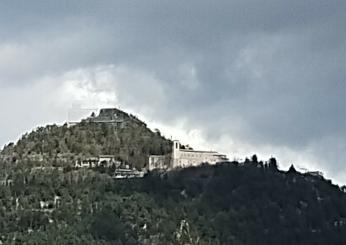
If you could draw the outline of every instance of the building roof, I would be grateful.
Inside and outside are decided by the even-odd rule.
[[[180,149],[180,151],[184,152],[199,153],[209,153],[220,154],[218,152],[214,151],[209,151],[195,150],[184,149]]]

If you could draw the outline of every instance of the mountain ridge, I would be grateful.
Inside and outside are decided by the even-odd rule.
[[[242,162],[226,162],[213,165],[203,164],[197,167],[177,168],[170,171],[150,170],[143,178],[121,179],[113,178],[113,167],[101,165],[95,168],[73,168],[74,162],[100,154],[114,154],[118,159],[136,168],[145,168],[148,154],[168,154],[172,148],[172,142],[161,136],[159,132],[153,132],[140,120],[124,112],[112,109],[108,109],[81,121],[78,125],[48,126],[39,128],[25,135],[15,144],[9,144],[0,152],[0,244],[82,244],[91,245],[132,244],[157,245],[194,244],[205,245],[209,244],[246,245],[292,245],[323,245],[327,243],[338,245],[346,245],[346,188],[335,185],[320,174],[315,172],[299,173],[292,165],[288,171],[279,171],[277,159],[272,158],[265,162],[258,160],[256,154]]]

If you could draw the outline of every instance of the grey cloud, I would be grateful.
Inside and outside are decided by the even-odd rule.
[[[124,93],[119,97],[130,107],[136,109],[136,99],[142,104],[137,107],[153,107],[158,110],[156,116],[167,125],[179,117],[188,119],[189,126],[199,125],[209,140],[216,142],[224,135],[229,135],[235,140],[246,141],[255,148],[259,144],[290,148],[302,153],[308,150],[317,154],[324,160],[323,168],[331,170],[341,169],[346,158],[342,156],[343,147],[333,147],[333,143],[344,146],[346,134],[346,83],[345,79],[346,49],[346,35],[343,30],[346,23],[345,2],[340,0],[326,2],[321,0],[293,1],[282,1],[272,0],[259,3],[255,0],[241,1],[101,1],[41,1],[22,1],[0,2],[0,87],[29,86],[42,77],[56,76],[70,70],[106,65],[117,67],[127,67],[148,79],[150,86],[160,87],[154,91],[145,86],[143,79],[136,88],[135,82],[114,82],[116,87]],[[146,97],[152,91],[163,93],[157,97],[165,103],[154,105],[156,100],[141,97],[141,90]],[[321,150],[324,146],[329,153],[322,155]]]

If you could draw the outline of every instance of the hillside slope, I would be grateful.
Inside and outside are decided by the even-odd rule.
[[[317,173],[299,173],[292,166],[288,172],[279,171],[274,157],[265,163],[257,160],[255,156],[243,162],[230,162],[211,166],[205,165],[198,167],[174,170],[167,172],[150,172],[142,178],[134,179],[112,179],[114,169],[105,167],[87,168],[70,168],[76,160],[106,154],[114,155],[120,160],[138,168],[144,167],[149,154],[165,154],[171,152],[171,142],[161,136],[159,132],[153,132],[142,122],[135,117],[116,109],[101,110],[100,115],[90,117],[73,126],[63,125],[42,127],[24,136],[15,144],[8,144],[0,154],[0,244],[57,244],[70,244],[103,245],[120,244],[171,245],[177,244],[224,245],[323,245],[327,244],[346,245],[346,198],[345,189],[333,184]]]
[[[72,164],[77,159],[84,159],[88,157],[95,157],[101,155],[114,155],[119,160],[129,164],[138,168],[144,167],[147,163],[149,154],[166,154],[171,152],[171,142],[160,135],[159,132],[153,132],[147,128],[146,124],[135,117],[117,109],[102,109],[98,116],[89,117],[76,125],[70,127],[66,124],[62,126],[52,125],[38,128],[34,131],[25,135],[15,144],[10,144],[5,147],[1,153],[3,160],[10,161],[25,161],[34,164],[44,164],[61,166]]]
[[[245,163],[230,163],[213,166],[204,166],[169,172],[164,175],[152,173],[141,179],[115,180],[104,174],[88,169],[70,171],[46,170],[33,171],[21,165],[13,167],[0,164],[2,173],[7,172],[9,178],[13,181],[11,185],[5,186],[0,185],[1,202],[0,217],[0,238],[4,244],[144,244],[152,245],[191,244],[262,245],[323,245],[327,244],[340,245],[346,244],[346,195],[339,188],[321,177],[298,173],[292,170],[286,173],[278,170],[272,165],[249,161]]]

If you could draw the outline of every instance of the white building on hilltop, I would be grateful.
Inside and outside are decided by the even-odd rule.
[[[182,168],[201,165],[202,163],[215,164],[221,162],[229,161],[228,160],[227,156],[219,153],[215,151],[205,151],[195,150],[188,148],[182,149],[179,141],[175,140],[173,143],[173,147],[171,156],[167,155],[151,155],[149,158],[148,170],[159,169],[165,169]]]

